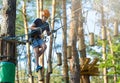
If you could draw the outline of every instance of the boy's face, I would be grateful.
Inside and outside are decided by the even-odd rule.
[[[49,17],[43,16],[42,15],[42,19],[45,23],[46,21],[48,18]]]

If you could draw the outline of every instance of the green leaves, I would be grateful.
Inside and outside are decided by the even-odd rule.
[[[113,55],[109,54],[106,56],[109,57],[105,60],[101,60],[101,62],[99,66],[101,68],[105,68],[114,67],[113,63],[112,65],[112,60],[114,60],[114,59]]]

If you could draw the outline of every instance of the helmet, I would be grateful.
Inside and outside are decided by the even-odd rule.
[[[49,17],[50,15],[50,14],[49,10],[45,9],[47,10],[43,10],[42,15],[46,17]]]

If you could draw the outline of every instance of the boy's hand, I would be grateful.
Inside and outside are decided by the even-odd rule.
[[[58,30],[52,30],[51,33],[54,33]]]

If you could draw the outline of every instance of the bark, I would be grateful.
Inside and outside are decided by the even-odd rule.
[[[41,13],[43,9],[43,0],[40,0],[40,6],[39,4],[40,9],[39,7],[40,11],[39,9],[40,15],[40,19],[42,17],[42,13]]]
[[[84,58],[88,57],[86,55],[86,47],[85,43],[84,32],[83,23],[84,19],[83,21],[82,10],[82,3],[80,0],[80,9],[81,7],[80,12],[79,18],[80,16],[79,21],[80,21],[79,24],[80,22],[78,30],[78,34],[79,44],[78,42],[79,46],[81,46],[79,50],[81,56],[79,57],[82,58],[80,64],[81,62],[81,66],[84,62]],[[90,83],[89,75],[81,75],[80,80],[81,78],[81,83]]]
[[[108,31],[108,40],[110,47],[110,51],[113,56],[114,58],[115,56],[113,50],[112,39],[110,33],[110,31]],[[113,67],[113,71],[115,72],[114,77],[114,83],[117,83],[117,78],[116,71],[116,67]],[[115,64],[115,60],[113,58],[112,63],[114,66]]]
[[[19,74],[18,71],[19,73],[18,66],[17,64],[16,71],[16,83],[20,83],[19,80]]]
[[[51,23],[51,29],[54,30],[54,23],[55,19],[54,19],[56,11],[55,7],[56,9],[56,0],[52,0],[52,13],[51,20],[52,18]],[[49,49],[48,62],[49,63],[53,62],[51,61],[52,57],[52,53],[53,39],[53,33],[50,37],[50,42]],[[47,76],[46,83],[50,83],[50,73],[48,71]]]
[[[16,0],[3,0],[2,16],[3,17],[1,27],[1,31],[0,32],[2,36],[4,33],[4,36],[15,36],[15,27],[16,13]],[[9,61],[15,63],[16,64],[15,48],[15,43],[7,42],[3,41],[5,42],[2,42],[2,47],[0,48],[4,48],[0,51],[3,51],[0,53],[4,54],[1,56],[10,56],[6,58],[5,61]]]
[[[15,27],[16,13],[16,0],[2,0],[3,4],[1,14],[2,12],[2,21],[0,33],[2,36],[7,36],[7,38],[14,37],[15,37]],[[1,55],[0,56],[5,58],[1,58],[0,62],[7,61],[5,62],[10,62],[16,65],[16,49],[15,51],[16,47],[15,43],[3,41],[4,40],[0,41],[1,46],[0,44]],[[6,72],[1,72],[0,73],[2,73],[2,77],[3,75],[5,79],[5,77],[7,78]],[[11,78],[13,78],[14,79],[10,81],[14,81],[15,76]],[[8,66],[8,71],[11,70]],[[5,68],[3,67],[1,66],[1,68]],[[16,71],[11,71],[14,72]],[[2,83],[2,79],[1,82]]]
[[[27,39],[26,48],[28,60],[28,69],[29,79],[29,83],[34,83],[33,80],[33,78],[31,68],[31,61],[30,48],[30,44],[28,40],[29,40],[28,35],[25,35],[26,41]],[[27,20],[26,7],[26,2],[24,0],[23,7],[23,16],[24,22],[25,34],[28,34],[28,27]]]
[[[64,79],[65,83],[69,83],[68,69],[67,58],[67,32],[66,34],[67,30],[67,26],[66,19],[67,21],[66,12],[66,0],[63,0],[62,2],[63,6],[62,4],[63,12],[63,25],[65,25],[63,28],[63,62],[64,60],[63,67],[63,71]]]
[[[72,6],[71,11],[72,15],[71,13],[72,19],[71,17],[72,20],[70,28],[71,27],[70,33],[71,35],[70,34],[71,38],[72,52],[72,59],[70,61],[70,68],[71,80],[70,78],[71,83],[80,83],[80,70],[79,57],[77,51],[76,45],[77,39],[77,32],[79,24],[78,26],[79,17],[78,19],[79,13],[78,11],[74,13],[73,12],[79,8],[80,4],[79,5],[79,0],[72,0]]]
[[[41,18],[42,17],[41,12],[43,9],[43,0],[36,0],[37,10],[37,18]],[[40,76],[40,70],[38,73],[38,78],[39,80],[42,74],[42,76],[44,76],[44,58],[44,54],[42,54],[39,58],[39,63],[43,68],[42,69],[42,73]],[[42,80],[37,83],[44,83],[44,79],[44,77],[43,78],[43,80]]]
[[[102,46],[102,50],[103,60],[106,60],[106,40],[101,40],[103,41]],[[104,19],[104,12],[103,5],[102,3],[101,10],[101,22],[102,28],[103,26],[106,30]],[[104,83],[108,83],[107,70],[107,68],[103,68],[103,72],[104,78],[103,76],[104,82]],[[106,33],[105,34],[106,36]],[[105,39],[106,39],[106,38],[105,37]]]
[[[41,17],[40,16],[40,0],[36,0],[37,12],[37,18]]]
[[[106,43],[107,42],[103,41],[102,46],[102,48],[103,60],[106,60]],[[104,78],[103,76],[104,80],[104,83],[108,83],[107,70],[107,68],[103,68],[103,72]]]

